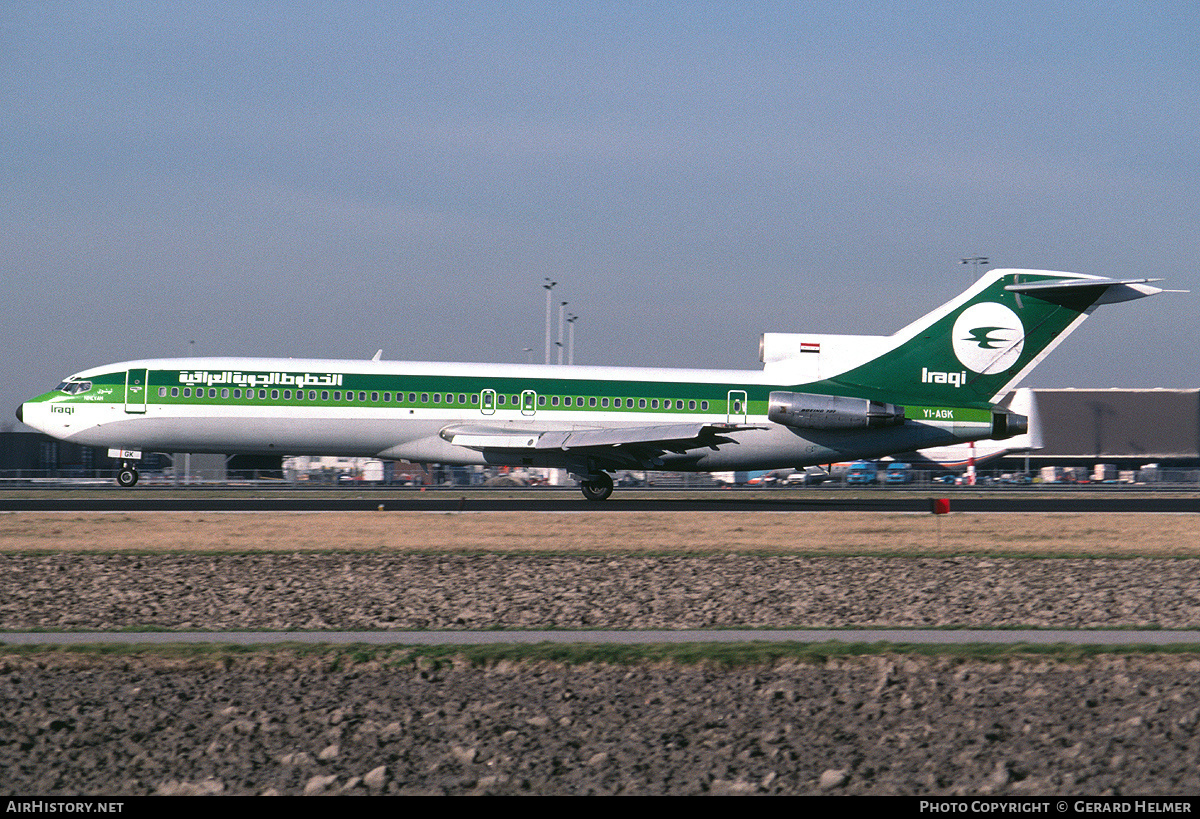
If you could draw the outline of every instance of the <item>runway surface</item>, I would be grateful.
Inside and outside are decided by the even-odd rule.
[[[1120,630],[882,629],[845,630],[829,629],[766,630],[730,630],[686,630],[504,631],[222,632],[128,632],[0,633],[0,645],[61,645],[117,644],[136,645],[191,644],[266,645],[293,643],[347,645],[351,644],[433,646],[463,646],[552,643],[561,644],[755,643],[878,643],[924,645],[1014,644],[1091,646],[1174,645],[1200,645],[1200,630]]]
[[[961,497],[952,492],[881,492],[875,497],[856,495],[848,498],[836,490],[808,492],[800,495],[781,490],[777,496],[731,492],[670,492],[626,491],[598,504],[560,491],[497,495],[481,492],[460,493],[444,490],[425,493],[409,491],[347,492],[345,496],[324,493],[247,491],[244,496],[229,492],[136,489],[124,492],[99,490],[45,495],[14,493],[0,499],[0,512],[351,512],[355,511],[460,512],[580,512],[603,513],[640,512],[793,512],[820,511],[929,513],[931,498],[949,497],[952,512],[999,512],[1022,513],[1049,512],[1087,513],[1120,512],[1200,513],[1200,497],[1176,494],[1080,492],[1026,494],[1011,492]]]

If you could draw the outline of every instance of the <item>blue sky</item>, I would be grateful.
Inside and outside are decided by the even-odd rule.
[[[578,363],[755,368],[761,331],[889,333],[950,297],[970,282],[962,257],[985,254],[996,266],[1058,269],[1112,276],[1164,276],[1171,287],[1197,291],[1103,308],[1025,381],[1032,386],[1197,387],[1198,249],[1200,13],[1188,3],[900,3],[119,3],[8,2],[0,6],[0,308],[6,334],[1,405],[13,407],[74,371],[112,361],[186,353],[368,358],[380,347],[393,359],[505,361],[541,360],[546,276],[577,315]]]

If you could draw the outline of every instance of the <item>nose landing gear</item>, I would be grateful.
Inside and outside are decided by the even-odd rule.
[[[128,462],[123,462],[119,470],[118,469],[116,480],[118,485],[124,488],[132,487],[138,482],[139,474],[135,465]]]

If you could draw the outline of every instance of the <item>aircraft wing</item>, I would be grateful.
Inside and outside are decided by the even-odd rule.
[[[550,429],[490,427],[474,425],[451,425],[440,432],[441,437],[451,444],[477,450],[556,450],[578,452],[622,464],[652,462],[657,454],[668,451],[681,453],[693,448],[730,442],[725,433],[758,428],[753,426],[723,423],[689,423],[611,428],[581,429]]]

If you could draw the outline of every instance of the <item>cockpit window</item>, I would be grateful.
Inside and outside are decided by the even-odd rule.
[[[64,381],[58,385],[57,390],[64,392],[70,395],[75,395],[89,391],[92,387],[92,383],[87,381],[77,382],[79,381]]]

